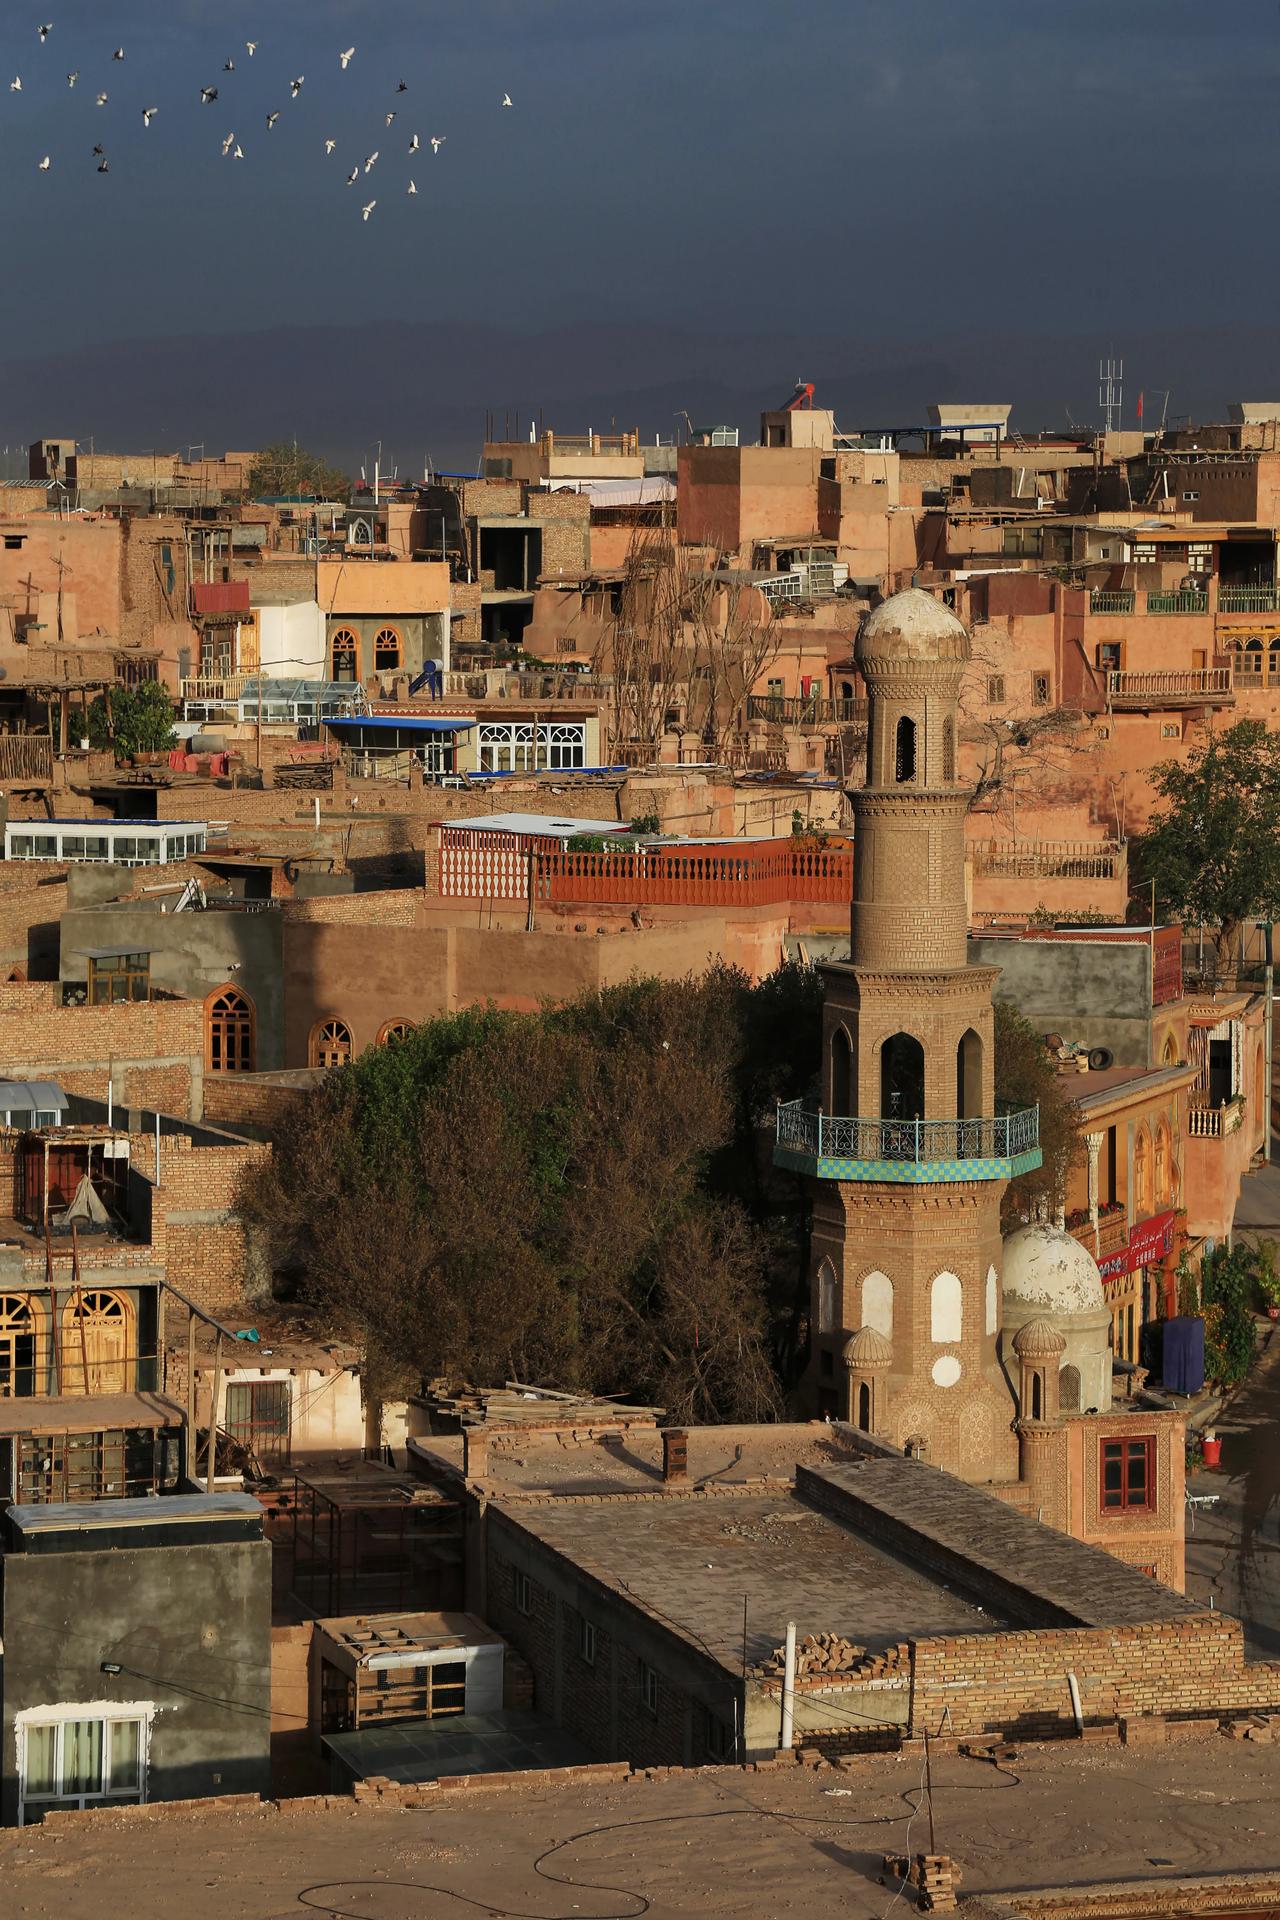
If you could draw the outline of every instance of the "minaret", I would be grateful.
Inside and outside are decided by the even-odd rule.
[[[779,1114],[777,1161],[810,1175],[813,1193],[811,1397],[837,1417],[874,1407],[874,1430],[895,1445],[919,1439],[928,1458],[973,1482],[1017,1479],[1016,1384],[1005,1377],[997,1353],[1001,1322],[1000,1200],[1009,1178],[1040,1163],[1037,1112],[996,1117],[993,1096],[993,969],[966,965],[965,816],[971,792],[957,778],[957,701],[971,646],[964,624],[927,593],[911,589],[888,598],[865,622],[855,649],[870,704],[866,786],[853,793],[855,848],[850,962],[826,967],[821,1110],[787,1106]],[[845,1345],[871,1328],[890,1345],[871,1393],[845,1391]]]

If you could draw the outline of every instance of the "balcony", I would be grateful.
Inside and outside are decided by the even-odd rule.
[[[180,681],[180,696],[183,700],[200,701],[216,704],[232,704],[240,699],[251,682],[256,686],[257,676],[255,672],[230,673],[216,676],[185,678]]]
[[[52,782],[53,745],[48,735],[26,734],[0,734],[0,782],[17,785],[46,785]]]
[[[1149,591],[1146,596],[1146,609],[1149,614],[1202,614],[1208,611],[1209,601],[1208,592],[1191,589],[1179,589],[1165,592]]]
[[[774,1164],[820,1179],[901,1184],[934,1184],[1007,1180],[1041,1165],[1037,1108],[976,1119],[910,1120],[830,1116],[797,1101],[778,1106]]]
[[[1276,613],[1280,608],[1280,598],[1275,587],[1251,586],[1220,586],[1218,598],[1218,612],[1223,613]]]
[[[1136,595],[1134,590],[1099,590],[1092,591],[1090,602],[1091,611],[1097,613],[1120,615],[1132,615],[1135,610]]]
[[[1096,1229],[1086,1209],[1068,1220],[1068,1230],[1101,1264],[1128,1249],[1129,1223],[1127,1210],[1122,1203],[1104,1203],[1100,1208]]]
[[[749,697],[747,704],[747,721],[803,727],[835,724],[866,725],[869,715],[869,701],[865,698],[828,698],[816,695],[787,696],[768,695]]]
[[[1231,667],[1201,669],[1138,671],[1110,670],[1107,677],[1108,702],[1113,709],[1143,711],[1210,705],[1220,706],[1234,703],[1235,694]]]
[[[1121,869],[1124,856],[1121,846],[1113,841],[1082,842],[1030,841],[992,842],[974,844],[971,855],[975,877],[1000,878],[1113,879]]]
[[[1192,1104],[1187,1110],[1187,1133],[1190,1138],[1222,1139],[1237,1131],[1243,1125],[1245,1109],[1243,1097],[1238,1095],[1218,1107]]]

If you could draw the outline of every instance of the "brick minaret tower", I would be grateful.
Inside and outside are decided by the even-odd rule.
[[[1037,1112],[998,1117],[994,1112],[992,986],[998,970],[966,966],[965,815],[970,793],[957,777],[957,701],[971,646],[963,624],[924,591],[896,593],[870,615],[855,653],[871,701],[866,786],[854,793],[855,869],[850,962],[826,967],[821,1111],[790,1106],[779,1113],[777,1160],[810,1176],[813,1190],[811,1395],[821,1407],[902,1446],[919,1441],[929,1459],[972,1481],[1015,1481],[1019,1467],[1015,1388],[996,1358],[1001,1322],[1000,1200],[1009,1177],[1039,1164]]]

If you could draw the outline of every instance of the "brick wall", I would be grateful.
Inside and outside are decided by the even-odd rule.
[[[0,1058],[7,1078],[55,1078],[68,1090],[105,1100],[110,1082],[120,1106],[156,1108],[180,1118],[200,1117],[204,1043],[203,1008],[199,1002],[175,1000],[96,1007],[61,1007],[58,982],[8,983],[0,983]]]
[[[1024,1631],[917,1641],[912,1648],[911,1732],[938,1731],[949,1708],[949,1731],[960,1736],[991,1731],[1025,1739],[1068,1732],[1074,1720],[1066,1674],[1075,1673],[1086,1723],[1143,1715],[1218,1715],[1280,1705],[1280,1663],[1245,1663],[1241,1623],[1219,1613],[1125,1627]]]
[[[270,1147],[257,1143],[198,1144],[186,1135],[166,1135],[161,1142],[161,1183],[152,1200],[152,1245],[170,1283],[207,1311],[218,1314],[261,1294],[264,1281],[234,1207],[241,1179],[270,1156]],[[132,1164],[139,1173],[154,1175],[154,1135],[145,1133],[131,1137]]]
[[[290,1112],[306,1101],[310,1092],[324,1077],[324,1069],[303,1069],[289,1074],[210,1074],[204,1082],[203,1117],[208,1124],[236,1129],[249,1128],[270,1136]]]

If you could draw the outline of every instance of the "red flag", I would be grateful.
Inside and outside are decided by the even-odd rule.
[[[1137,417],[1140,421],[1143,416],[1143,408],[1144,394],[1140,391],[1137,401]]]

